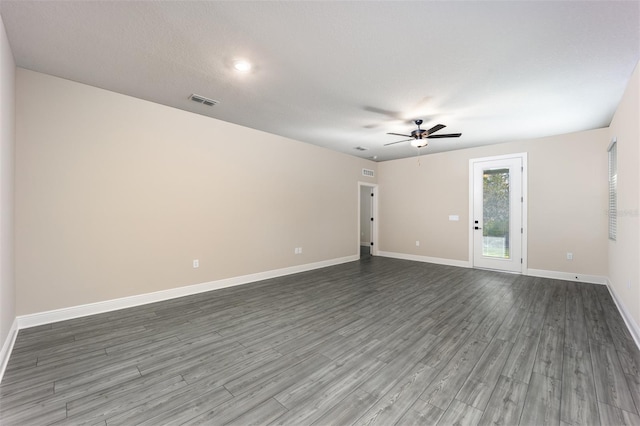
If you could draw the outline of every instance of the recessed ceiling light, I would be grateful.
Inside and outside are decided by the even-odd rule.
[[[233,66],[236,71],[243,72],[248,72],[252,69],[252,65],[250,62],[243,60],[238,60],[234,62]]]

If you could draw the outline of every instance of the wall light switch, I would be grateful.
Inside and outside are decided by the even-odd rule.
[[[193,261],[193,268],[198,268],[199,266],[199,261],[200,260],[196,259],[194,260]]]
[[[573,260],[573,253],[569,252],[568,251],[566,255],[567,259],[568,260]]]
[[[459,221],[459,215],[449,215],[449,221]]]
[[[416,246],[420,246],[420,241],[416,240]]]

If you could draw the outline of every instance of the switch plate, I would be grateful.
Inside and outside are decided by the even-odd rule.
[[[420,241],[416,240],[416,246],[420,246]]]
[[[567,260],[573,260],[573,253],[569,252],[567,252],[566,256]]]
[[[459,221],[459,215],[449,215],[449,221]]]
[[[199,261],[198,259],[194,259],[193,262],[193,268],[199,268]]]

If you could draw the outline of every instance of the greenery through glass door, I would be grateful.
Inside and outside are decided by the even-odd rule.
[[[510,201],[509,197],[510,191],[509,169],[504,169],[484,170],[483,179],[483,255],[491,257],[509,258],[509,227]]]

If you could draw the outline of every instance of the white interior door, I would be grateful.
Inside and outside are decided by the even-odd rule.
[[[519,157],[509,158],[473,162],[473,213],[471,218],[472,222],[473,244],[473,263],[474,267],[522,273],[523,209],[523,159]]]

